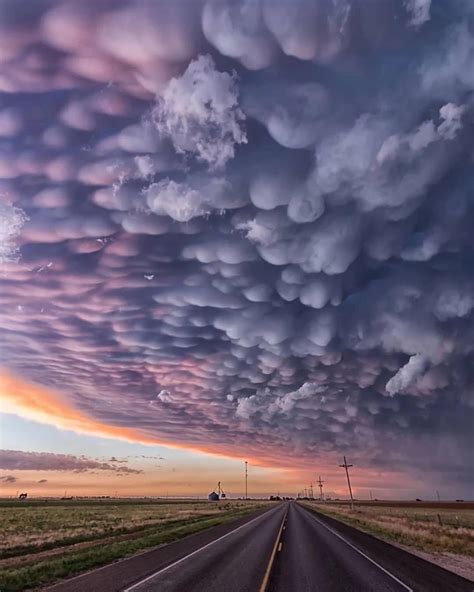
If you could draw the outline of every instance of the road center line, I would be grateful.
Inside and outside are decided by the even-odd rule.
[[[374,560],[364,553],[359,549],[338,533],[319,519],[311,512],[302,506],[302,507],[308,511],[312,518],[329,531],[334,535],[340,539],[357,552],[377,567],[394,580],[409,592],[414,592],[413,589],[408,586],[398,578]]]
[[[287,509],[283,518],[280,528],[278,532],[269,562],[261,585],[258,592],[265,592],[267,588],[271,572],[277,551],[279,544],[281,545],[280,541],[284,526],[285,525],[288,512],[288,509]]]
[[[123,592],[131,592],[143,584],[158,576],[191,557],[220,541],[253,523],[263,517],[269,515],[267,514],[273,510],[269,510],[240,526],[203,546],[176,561],[157,571],[139,581],[124,589]]]

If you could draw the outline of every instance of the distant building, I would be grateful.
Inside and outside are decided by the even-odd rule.
[[[226,495],[221,486],[221,482],[219,481],[217,485],[217,489],[216,491],[212,491],[208,496],[208,501],[219,501],[219,499],[225,499]]]

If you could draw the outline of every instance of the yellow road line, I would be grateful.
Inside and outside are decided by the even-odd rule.
[[[203,546],[173,562],[162,568],[161,569],[125,588],[123,592],[131,592],[139,587],[143,584],[164,573],[181,563],[194,556],[206,549],[241,530],[265,516],[268,516],[269,512],[277,511],[275,507],[265,511],[249,521],[219,537],[211,541]],[[86,576],[89,572],[88,572],[72,579],[75,579]],[[138,554],[140,555],[144,555],[151,550]],[[111,566],[109,565],[97,569],[104,569]],[[121,560],[125,562],[131,558]]]
[[[281,545],[280,540],[285,523],[288,511],[288,509],[285,513],[284,517],[277,535],[270,559],[261,585],[258,592],[265,592],[267,588],[271,572],[275,558],[277,550],[281,550]]]

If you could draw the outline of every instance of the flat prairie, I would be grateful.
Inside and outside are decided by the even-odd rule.
[[[23,502],[12,500],[0,500],[0,588],[1,592],[24,590],[55,581],[133,554],[142,550],[168,542],[241,516],[270,502],[242,501],[238,500],[213,502],[194,500],[170,500],[99,499],[75,500],[30,500]]]

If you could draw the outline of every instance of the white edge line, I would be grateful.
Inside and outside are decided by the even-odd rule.
[[[269,510],[231,531],[212,541],[174,562],[141,580],[124,589],[123,592],[130,592],[145,583],[158,576],[191,557],[240,530],[245,527],[260,519],[264,516],[268,515],[268,512],[276,508]]]
[[[311,511],[310,514],[314,520],[324,527],[364,557],[369,561],[375,565],[394,580],[410,592],[414,592],[413,589],[408,586],[398,578],[374,560],[363,552],[334,530],[316,517]]]

